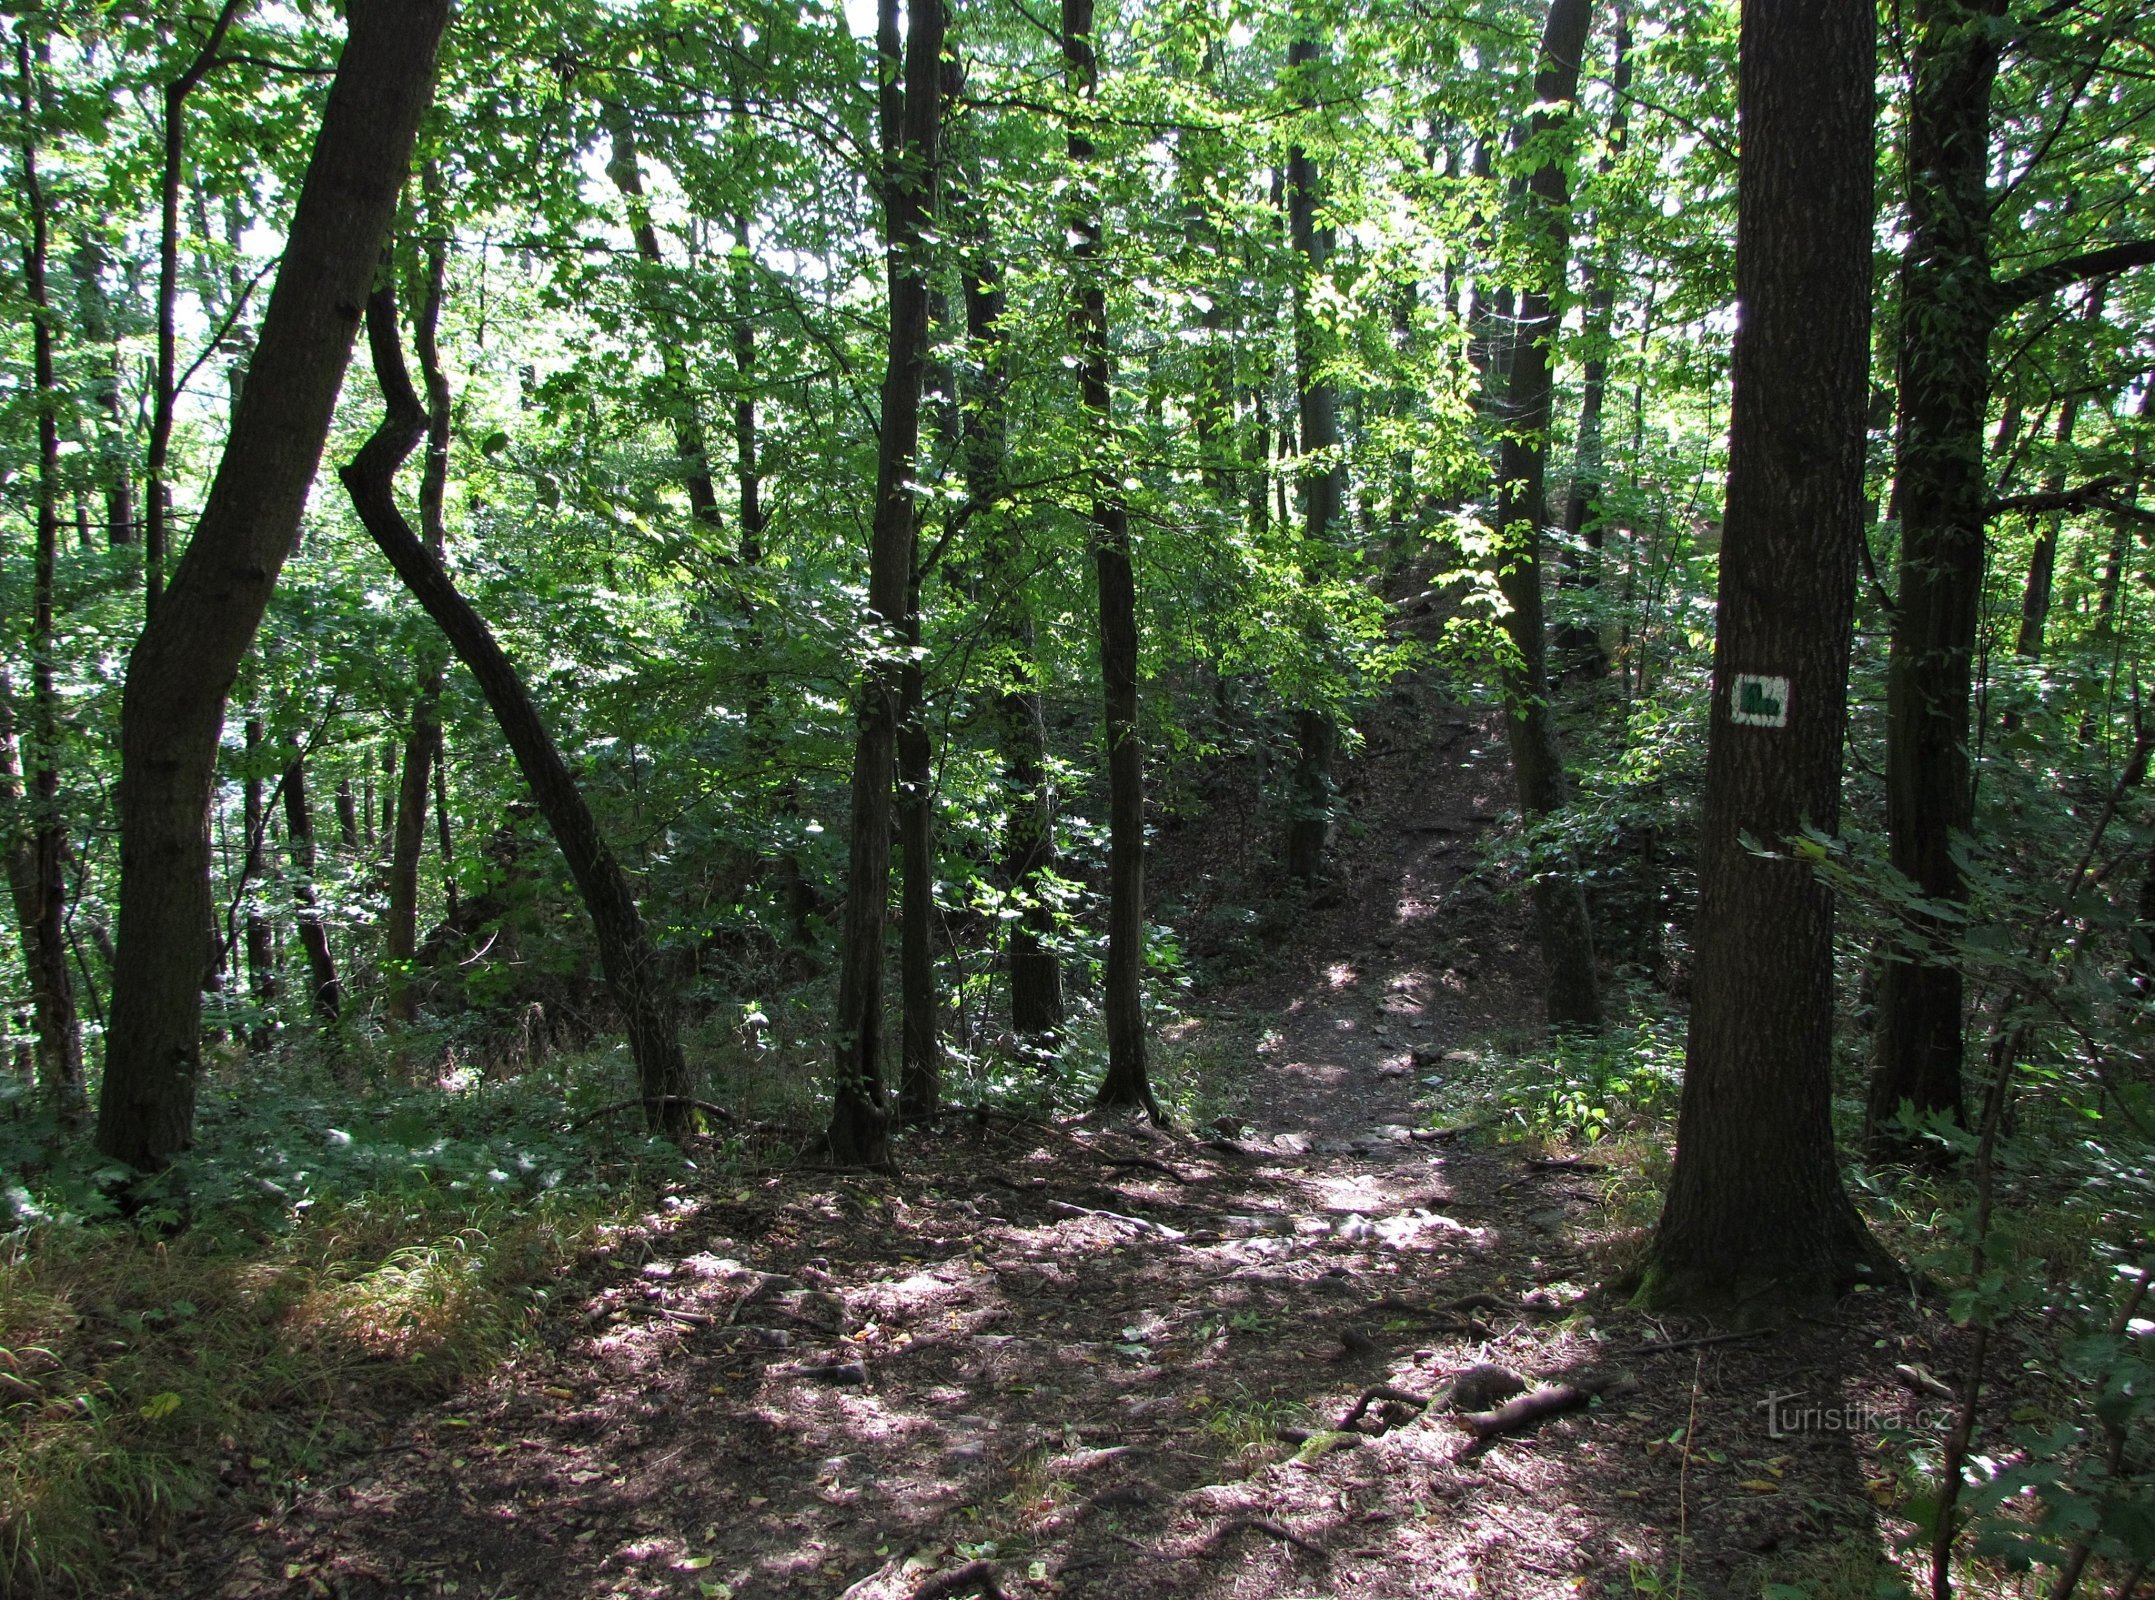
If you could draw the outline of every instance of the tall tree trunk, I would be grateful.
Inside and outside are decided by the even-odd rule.
[[[716,533],[721,521],[701,417],[687,363],[689,345],[665,282],[667,267],[645,197],[632,119],[626,107],[611,101],[601,103],[601,115],[608,132],[612,152],[605,171],[623,196],[639,261],[638,297],[658,339],[661,369],[667,381],[670,424],[694,522]]]
[[[1040,693],[1033,618],[1023,582],[1021,545],[1015,524],[1001,506],[1006,448],[1006,352],[1001,329],[1005,301],[996,267],[978,258],[963,273],[968,343],[977,385],[962,413],[969,507],[984,526],[986,582],[1005,655],[994,720],[1005,812],[1000,869],[1004,889],[1016,902],[1017,915],[1006,922],[1011,1025],[1019,1056],[1045,1072],[1053,1072],[1060,1049],[1064,1007],[1059,958],[1051,946],[1055,919],[1046,881],[1059,867],[1055,838],[1056,795],[1047,768],[1046,730]]]
[[[423,646],[396,797],[388,889],[385,953],[389,974],[387,1005],[393,1019],[409,1022],[416,1014],[412,967],[417,953],[419,866],[424,846],[433,756],[442,739],[439,705],[447,663],[431,640]],[[422,540],[438,562],[445,548],[444,507],[453,400],[436,339],[446,277],[446,221],[438,167],[431,160],[422,168],[422,187],[429,204],[431,226],[425,245],[425,279],[414,317],[414,345],[419,357],[428,421],[419,503]]]
[[[1604,537],[1601,497],[1603,482],[1603,420],[1620,254],[1609,206],[1605,202],[1594,219],[1597,237],[1581,340],[1585,358],[1573,470],[1566,496],[1564,516],[1566,583],[1585,590],[1598,586]],[[1614,7],[1614,58],[1610,84],[1615,97],[1599,172],[1606,179],[1628,142],[1628,94],[1631,80],[1630,29],[1624,5]],[[1561,630],[1556,647],[1567,668],[1594,678],[1606,677],[1610,664],[1597,627],[1578,625]]]
[[[2042,656],[2052,591],[2061,512],[2036,513],[2036,530],[2024,586],[2022,612],[2016,640],[2016,655],[2033,660]],[[2085,395],[2076,392],[2066,395],[2061,402],[2054,437],[2057,454],[2045,478],[2044,490],[2054,496],[2065,490],[2067,457]],[[2100,282],[2092,287],[2082,317],[2090,335],[2101,322],[2108,284]]]
[[[1081,402],[1091,417],[1093,469],[1091,520],[1096,579],[1110,822],[1108,944],[1103,1005],[1110,1061],[1098,1095],[1102,1105],[1141,1105],[1156,1124],[1165,1120],[1150,1083],[1141,990],[1144,960],[1143,747],[1138,719],[1139,651],[1135,580],[1119,460],[1114,459],[1112,381],[1102,254],[1103,232],[1092,141],[1075,120],[1067,133],[1068,153],[1077,173],[1069,226],[1077,291],[1078,378]],[[1098,69],[1093,36],[1094,0],[1061,0],[1065,85],[1075,100],[1089,103],[1097,97]]]
[[[893,776],[902,670],[901,645],[908,636],[917,515],[911,487],[918,451],[929,314],[927,268],[938,159],[945,15],[941,0],[913,0],[904,48],[901,91],[896,0],[882,0],[879,11],[884,161],[883,183],[889,324],[870,553],[868,622],[880,635],[857,689],[858,730],[853,763],[847,899],[833,1038],[835,1077],[829,1147],[835,1161],[877,1167],[890,1166],[888,1096],[883,1074],[883,998]]]
[[[1833,1014],[1832,894],[1810,871],[1799,833],[1837,828],[1863,487],[1872,229],[1875,12],[1870,0],[1746,0],[1740,37],[1737,297],[1745,312],[1737,332],[1696,935],[1697,964],[1674,1173],[1646,1272],[1645,1298],[1658,1303],[1750,1307],[1761,1300],[1826,1301],[1884,1261],[1842,1188],[1831,1121]]]
[[[434,804],[438,846],[442,870],[446,920],[453,924],[459,913],[459,897],[448,795],[445,735],[438,727],[433,763]]]
[[[1508,607],[1503,624],[1511,649],[1502,673],[1509,747],[1522,814],[1530,824],[1560,809],[1567,797],[1563,758],[1548,700],[1541,550],[1547,514],[1545,484],[1547,441],[1553,406],[1552,370],[1569,240],[1569,199],[1566,161],[1553,157],[1534,170],[1527,184],[1524,204],[1535,272],[1521,298],[1518,337],[1511,341],[1508,401],[1500,445],[1498,513],[1500,548],[1498,583]],[[1534,881],[1532,893],[1545,975],[1547,1016],[1553,1027],[1595,1029],[1603,1022],[1590,923],[1582,889],[1568,870],[1543,870]],[[1590,0],[1551,0],[1535,80],[1536,111],[1528,135],[1530,145],[1545,146],[1571,118],[1590,17]]]
[[[32,690],[27,754],[29,850],[33,899],[23,930],[37,1036],[37,1060],[41,1092],[66,1126],[79,1125],[86,1113],[82,1041],[68,962],[66,932],[68,828],[59,801],[60,720],[54,641],[60,490],[59,409],[62,399],[55,368],[53,310],[48,296],[49,216],[37,156],[37,131],[43,118],[26,18],[17,20],[16,46],[22,124],[21,179],[30,228],[24,255],[25,288],[30,315],[38,455],[31,637]]]
[[[99,413],[98,450],[105,507],[106,543],[113,548],[135,545],[137,536],[129,447],[129,429],[122,404],[120,339],[104,279],[110,260],[102,240],[87,233],[75,251],[78,313],[84,344],[92,354],[92,397]]]
[[[631,884],[608,846],[520,677],[481,617],[461,597],[440,561],[406,523],[395,501],[395,473],[430,428],[429,414],[412,387],[401,349],[394,289],[384,285],[368,299],[366,316],[373,367],[387,409],[383,423],[339,475],[362,522],[402,581],[438,626],[483,693],[556,840],[592,922],[609,991],[623,1017],[649,1127],[676,1135],[692,1127],[691,1083],[668,990],[665,966],[647,934]]]
[[[295,752],[285,768],[282,785],[288,850],[292,864],[297,933],[309,968],[309,1006],[322,1025],[334,1028],[341,1020],[344,999],[320,906],[316,884],[317,860],[311,808],[308,795],[304,752]]]
[[[1968,745],[1972,663],[1980,610],[1988,485],[1983,452],[1991,330],[1990,212],[1987,185],[1991,92],[1997,69],[2003,0],[1917,0],[1908,18],[1912,83],[1908,107],[1909,222],[1902,267],[1896,501],[1903,537],[1889,657],[1885,783],[1891,862],[1928,898],[1953,904],[1966,893],[1952,840],[1972,827],[1972,787]],[[1965,1121],[1962,1081],[1963,976],[1951,958],[1888,956],[1880,981],[1876,1062],[1867,1109],[1875,1148],[1899,1148],[1885,1129],[1904,1106]],[[1923,931],[1948,938],[1952,924],[1940,920]]]
[[[1340,455],[1341,436],[1335,387],[1322,373],[1325,351],[1313,305],[1328,270],[1333,244],[1332,229],[1316,224],[1323,175],[1307,148],[1297,143],[1288,153],[1285,194],[1291,246],[1302,257],[1303,271],[1294,288],[1294,334],[1298,411],[1304,465],[1300,483],[1304,523],[1301,557],[1304,583],[1320,583],[1328,573],[1343,509],[1347,472]],[[1331,710],[1320,704],[1304,704],[1295,712],[1296,758],[1290,786],[1290,812],[1285,865],[1290,878],[1307,883],[1321,872],[1331,829],[1335,788],[1331,772],[1338,736]],[[1314,100],[1321,50],[1317,39],[1300,38],[1290,42],[1287,63],[1297,100],[1305,104]],[[1322,624],[1310,629],[1306,643],[1313,650],[1323,649]]]
[[[271,1048],[275,1030],[271,1011],[277,992],[275,944],[272,925],[253,890],[263,876],[268,819],[265,811],[262,770],[264,727],[260,715],[250,715],[245,722],[246,766],[243,776],[243,822],[245,833],[245,853],[238,893],[245,903],[244,946],[251,998],[257,1014],[249,1035],[249,1048],[258,1054]]]
[[[159,1168],[190,1144],[199,1061],[200,978],[209,907],[207,817],[227,694],[292,545],[420,118],[432,93],[436,50],[447,16],[447,0],[350,0],[348,37],[329,95],[241,399],[231,418],[226,448],[192,541],[131,654],[122,705],[120,934],[97,1143],[105,1154],[139,1168]]]
[[[934,966],[934,861],[933,748],[927,720],[921,652],[921,578],[917,564],[909,587],[905,633],[907,656],[902,668],[897,743],[897,829],[901,850],[901,935],[900,976],[901,1026],[900,1115],[908,1121],[927,1121],[939,1110],[943,1057]]]

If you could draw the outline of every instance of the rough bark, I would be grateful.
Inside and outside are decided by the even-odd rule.
[[[1303,522],[1301,561],[1305,584],[1323,581],[1343,512],[1347,472],[1341,456],[1337,389],[1321,372],[1325,351],[1311,300],[1328,270],[1333,244],[1332,229],[1318,226],[1317,213],[1323,182],[1320,166],[1305,147],[1297,143],[1288,152],[1285,193],[1291,247],[1302,257],[1303,272],[1294,289],[1293,306],[1298,416],[1304,465],[1300,476]],[[1328,707],[1307,703],[1295,711],[1296,757],[1291,780],[1285,866],[1289,878],[1308,883],[1321,873],[1331,831],[1335,789],[1331,771],[1339,733]],[[1289,44],[1287,66],[1299,100],[1306,103],[1314,99],[1314,77],[1323,56],[1318,40],[1300,37]],[[1322,625],[1312,628],[1307,643],[1314,651],[1323,649]]]
[[[911,8],[900,83],[895,0],[884,0],[879,12],[882,59],[886,268],[890,326],[882,405],[870,557],[868,621],[884,635],[862,672],[857,692],[858,728],[853,763],[847,898],[834,1030],[834,1097],[828,1140],[834,1160],[877,1167],[890,1166],[888,1097],[883,1074],[883,971],[888,902],[891,806],[901,672],[900,644],[908,635],[909,588],[916,555],[916,512],[910,484],[918,451],[929,308],[926,269],[940,127],[944,12],[941,0],[917,0]]]
[[[1842,1188],[1830,1116],[1833,1015],[1832,900],[1793,841],[1804,827],[1836,829],[1863,494],[1873,180],[1874,10],[1869,0],[1747,0],[1739,50],[1740,160],[1736,276],[1741,315],[1734,351],[1730,470],[1722,551],[1695,948],[1697,962],[1675,1167],[1643,1287],[1649,1301],[1747,1310],[1763,1300],[1828,1300],[1883,1262]]]
[[[1502,673],[1509,747],[1521,812],[1530,824],[1560,809],[1567,795],[1563,756],[1548,700],[1541,549],[1546,513],[1547,438],[1553,406],[1553,362],[1569,237],[1569,196],[1565,162],[1550,158],[1531,173],[1524,202],[1536,271],[1520,298],[1518,336],[1511,341],[1504,428],[1499,447],[1499,586],[1507,605],[1504,626],[1510,648]],[[1546,1014],[1553,1027],[1595,1029],[1603,1020],[1589,917],[1582,889],[1568,871],[1547,868],[1535,877],[1532,895],[1545,975]],[[1546,141],[1557,131],[1576,101],[1579,72],[1590,19],[1590,0],[1551,0],[1540,53],[1529,142]]]
[[[447,662],[431,640],[421,648],[410,723],[404,743],[394,810],[385,935],[389,1015],[410,1022],[416,1012],[412,967],[417,951],[419,868],[424,847],[432,763],[442,736],[439,705]],[[426,448],[419,497],[422,540],[438,562],[445,548],[444,507],[453,400],[438,348],[437,333],[446,275],[446,224],[440,213],[441,186],[437,168],[429,161],[422,171],[422,185],[433,213],[433,226],[425,245],[425,279],[414,317],[414,344],[420,363],[427,415]]]
[[[632,887],[608,845],[519,675],[481,617],[463,599],[440,561],[404,520],[393,493],[396,471],[429,429],[429,415],[412,386],[402,356],[393,288],[384,286],[369,298],[366,315],[373,366],[387,408],[383,423],[339,475],[363,524],[408,589],[432,618],[483,694],[555,839],[592,922],[607,986],[620,1012],[637,1072],[646,1120],[653,1129],[677,1135],[693,1126],[692,1087],[667,986],[666,970],[645,929]]]
[[[97,1144],[105,1154],[140,1168],[160,1167],[190,1144],[198,1069],[203,938],[210,921],[206,819],[215,780],[217,746],[229,689],[292,545],[420,118],[432,92],[436,50],[447,16],[446,0],[352,0],[348,34],[223,456],[191,542],[131,654],[123,696],[119,796],[121,863],[119,938]]]
[[[292,867],[297,932],[309,971],[309,1004],[319,1022],[332,1029],[342,1020],[343,996],[318,897],[315,880],[317,868],[315,837],[303,754],[295,753],[285,768],[282,784],[288,850]]]
[[[1928,898],[1951,904],[1964,898],[1963,873],[1953,857],[1954,837],[1972,826],[1972,787],[1968,745],[1972,663],[1980,611],[1988,489],[1983,436],[1989,389],[1989,341],[1993,325],[1987,172],[1991,93],[1997,69],[2003,0],[1920,0],[1908,18],[1913,84],[1908,104],[1909,222],[1902,265],[1896,499],[1903,534],[1888,671],[1886,795],[1891,861]],[[1868,1096],[1873,1145],[1882,1152],[1901,1148],[1884,1130],[1904,1106],[1965,1121],[1962,1070],[1963,980],[1952,959],[1903,955],[1889,955],[1880,977],[1876,1066]],[[1945,938],[1951,926],[1942,920],[1920,931]]]
[[[30,652],[32,677],[27,749],[27,818],[31,898],[22,928],[37,1037],[36,1058],[40,1092],[65,1125],[79,1124],[86,1112],[82,1041],[68,960],[66,932],[68,830],[59,797],[60,720],[54,638],[61,470],[58,413],[62,400],[55,368],[53,309],[48,295],[49,217],[39,165],[36,132],[41,118],[27,25],[17,21],[16,46],[22,124],[21,183],[30,228],[24,247],[24,280],[30,313],[38,453]]]
[[[1067,150],[1078,174],[1069,226],[1077,291],[1076,325],[1080,400],[1092,421],[1095,462],[1090,517],[1096,580],[1110,823],[1108,941],[1103,1006],[1110,1060],[1098,1094],[1102,1105],[1141,1105],[1156,1124],[1165,1120],[1149,1080],[1141,991],[1144,958],[1143,749],[1138,719],[1139,663],[1135,581],[1126,511],[1119,486],[1122,464],[1112,458],[1112,378],[1102,257],[1103,231],[1093,184],[1094,145],[1075,121],[1067,132]],[[1098,72],[1093,34],[1094,0],[1062,0],[1061,15],[1066,87],[1081,102],[1096,96]]]

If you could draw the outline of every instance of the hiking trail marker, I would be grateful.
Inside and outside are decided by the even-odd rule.
[[[1731,719],[1739,725],[1769,728],[1784,728],[1788,721],[1791,682],[1787,677],[1750,674],[1737,674],[1731,688]]]

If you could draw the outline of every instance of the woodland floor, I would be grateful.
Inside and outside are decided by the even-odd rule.
[[[1902,1297],[1859,1295],[1840,1314],[1730,1341],[1583,1298],[1638,1236],[1613,1210],[1619,1177],[1548,1146],[1429,1136],[1412,1098],[1462,1044],[1534,1020],[1538,980],[1521,909],[1469,871],[1508,787],[1497,726],[1420,683],[1386,700],[1346,778],[1359,836],[1343,842],[1337,881],[1277,929],[1257,979],[1197,997],[1190,1029],[1222,1028],[1253,1057],[1233,1138],[1093,1116],[1054,1127],[960,1116],[902,1144],[903,1178],[790,1169],[677,1196],[558,1285],[543,1335],[489,1379],[419,1412],[352,1425],[375,1441],[271,1499],[240,1489],[120,1575],[127,1596],[481,1596],[499,1600],[608,1595],[892,1599],[961,1592],[938,1579],[982,1558],[1009,1597],[1756,1594],[1765,1579],[1851,1562],[1865,1597],[1892,1529],[1875,1506],[1893,1472],[1868,1432],[1768,1433],[1762,1401],[1912,1411],[1893,1364],[1932,1362],[1944,1326]],[[1594,1406],[1476,1449],[1443,1402],[1448,1379],[1486,1361],[1533,1380],[1581,1366],[1631,1378]],[[1335,1431],[1363,1391],[1383,1383],[1434,1401],[1380,1408],[1346,1437]],[[1202,899],[1202,862],[1185,849],[1168,889]],[[1232,819],[1216,820],[1213,848],[1236,849]]]

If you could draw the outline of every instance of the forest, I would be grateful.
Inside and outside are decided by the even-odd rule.
[[[2155,32],[2126,0],[11,0],[0,8],[0,785],[0,1595],[149,1597],[1374,1597],[2132,1600],[2155,1592],[2155,716]]]

